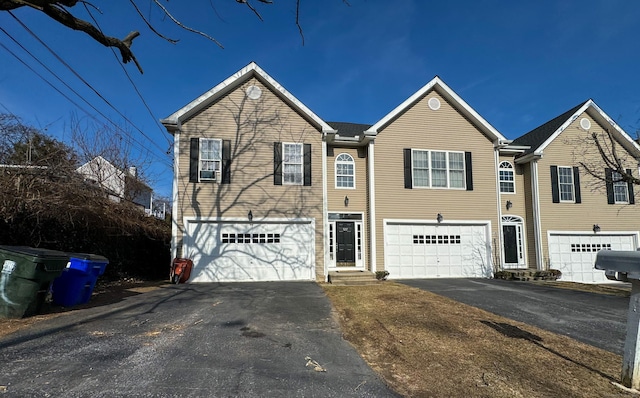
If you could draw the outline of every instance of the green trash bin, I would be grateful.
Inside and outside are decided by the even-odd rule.
[[[23,246],[0,246],[0,318],[20,318],[39,313],[42,309],[50,289],[50,286],[54,279],[58,277],[65,268],[69,261],[69,256],[65,253],[57,251]]]

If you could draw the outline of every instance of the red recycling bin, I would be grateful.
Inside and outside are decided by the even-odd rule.
[[[172,262],[170,277],[172,283],[176,284],[183,283],[187,282],[189,280],[191,271],[193,266],[192,260],[184,258],[175,258]]]

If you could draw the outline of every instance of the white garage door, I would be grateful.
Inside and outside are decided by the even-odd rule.
[[[563,234],[550,232],[549,237],[549,252],[550,268],[562,271],[561,280],[586,283],[601,283],[610,282],[605,276],[604,271],[594,269],[596,253],[601,250],[636,250],[636,234],[611,235],[603,234]]]
[[[490,262],[490,249],[487,224],[473,225],[448,225],[410,224],[387,222],[385,226],[385,269],[390,273],[389,277],[395,279],[422,278],[491,277],[492,269]]]
[[[189,282],[269,281],[286,280],[314,280],[314,224],[309,221],[302,222],[266,222],[254,223],[188,222],[183,253],[194,261],[194,268]]]

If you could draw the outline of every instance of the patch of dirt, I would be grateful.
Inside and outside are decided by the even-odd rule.
[[[52,305],[49,306],[40,314],[20,319],[0,319],[0,337],[2,337],[22,329],[28,328],[37,323],[46,321],[73,311],[105,305],[118,302],[128,297],[147,292],[157,289],[169,284],[167,281],[144,281],[133,279],[125,279],[116,281],[104,282],[99,280],[95,287],[91,298],[88,303],[68,308]]]
[[[466,397],[611,397],[636,396],[614,385],[620,378],[622,358],[612,353],[581,343],[569,338],[501,317],[429,292],[390,282],[368,286],[342,286],[322,285],[332,302],[341,324],[344,338],[351,342],[366,360],[394,390],[405,396]]]

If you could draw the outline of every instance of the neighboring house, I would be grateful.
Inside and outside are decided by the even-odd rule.
[[[437,76],[379,121],[368,124],[323,121],[253,62],[162,121],[174,138],[174,191],[172,217],[172,257],[188,257],[195,261],[191,281],[327,280],[330,271],[390,271],[390,278],[490,277],[498,268],[561,268],[573,278],[566,265],[564,239],[582,239],[572,244],[582,245],[593,224],[602,226],[597,236],[634,236],[636,246],[638,234],[629,222],[617,224],[608,220],[628,219],[635,206],[607,205],[606,194],[581,189],[582,210],[569,207],[567,172],[579,163],[569,160],[567,151],[575,154],[580,147],[567,144],[574,121],[584,113],[593,125],[614,129],[630,152],[640,148],[590,100],[566,115],[512,142],[504,137]],[[562,177],[557,190],[551,180],[552,165]],[[614,240],[590,243],[603,248]],[[556,191],[561,192],[561,203],[553,203]],[[588,218],[587,211],[599,214]],[[546,178],[540,170],[546,168]]]
[[[147,214],[151,214],[153,190],[143,182],[137,178],[137,172],[135,167],[131,167],[127,170],[123,170],[118,168],[101,156],[97,156],[88,162],[79,167],[76,171],[83,176],[85,180],[100,187],[106,191],[109,198],[116,202],[127,200],[141,207]]]

